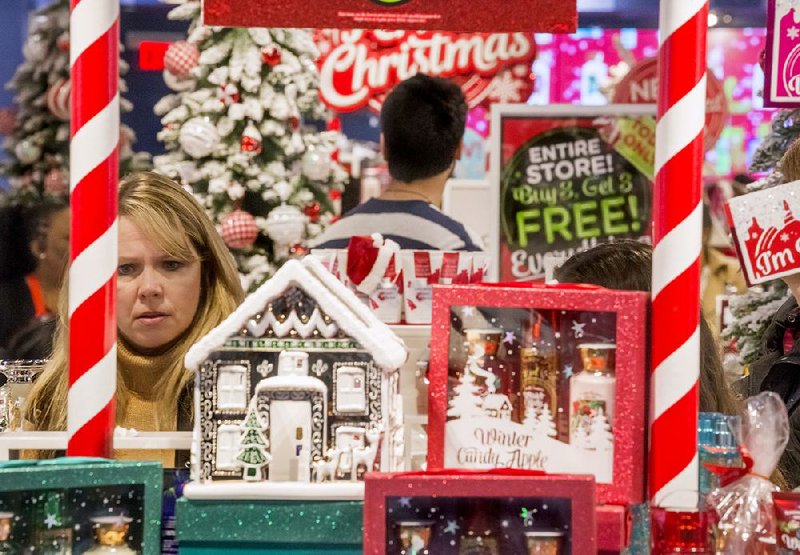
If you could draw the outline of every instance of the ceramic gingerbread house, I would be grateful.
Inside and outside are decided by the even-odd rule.
[[[403,342],[315,258],[289,261],[255,292],[226,320],[197,343],[186,356],[186,367],[195,372],[195,424],[192,457],[193,486],[186,494],[214,491],[251,495],[305,491],[339,491],[342,497],[358,496],[363,489],[360,483],[365,471],[401,471],[403,456],[402,404],[398,390],[399,370],[407,356]]]

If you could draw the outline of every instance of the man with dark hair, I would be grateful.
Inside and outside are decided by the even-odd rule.
[[[463,93],[457,85],[447,80],[419,74],[397,85],[386,98],[381,113],[381,148],[392,179],[391,184],[381,197],[372,199],[350,211],[343,219],[329,227],[312,245],[316,248],[345,248],[351,237],[378,233],[397,242],[403,249],[481,251],[481,241],[460,223],[442,213],[439,209],[445,185],[460,157],[466,119],[467,108]]]

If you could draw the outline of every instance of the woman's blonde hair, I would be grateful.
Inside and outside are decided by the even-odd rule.
[[[203,209],[191,195],[167,177],[151,172],[140,172],[129,175],[121,181],[119,189],[119,216],[131,219],[139,229],[168,254],[182,260],[201,260],[201,293],[199,305],[191,325],[178,341],[186,349],[178,349],[176,357],[165,370],[160,380],[153,385],[158,407],[157,421],[159,429],[166,429],[175,422],[179,398],[193,378],[193,374],[185,369],[183,358],[186,350],[220,323],[239,305],[244,295],[234,260]],[[69,341],[65,282],[62,292],[59,313],[59,324],[54,339],[54,352],[42,375],[35,383],[26,406],[25,415],[37,430],[62,430],[66,428],[67,412]],[[118,415],[124,414],[129,392],[118,370],[116,399]]]

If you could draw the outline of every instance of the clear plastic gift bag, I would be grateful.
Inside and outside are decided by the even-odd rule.
[[[723,485],[710,492],[707,498],[708,505],[715,510],[717,517],[718,553],[734,555],[755,555],[776,553],[772,493],[779,489],[768,479],[776,467],[789,439],[789,425],[787,411],[782,399],[773,392],[764,392],[747,400],[742,420],[742,449],[745,468],[740,470],[741,476],[730,482],[723,478]]]

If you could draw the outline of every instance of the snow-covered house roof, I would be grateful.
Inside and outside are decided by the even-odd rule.
[[[301,261],[291,260],[285,264],[266,282],[248,297],[230,316],[193,346],[186,355],[185,362],[187,368],[194,371],[216,350],[222,347],[229,338],[236,335],[252,320],[263,313],[270,302],[278,298],[289,288],[293,286],[300,288],[315,301],[324,312],[333,319],[340,329],[367,350],[379,366],[389,369],[401,368],[407,357],[407,352],[404,344],[387,325],[380,321],[358,297],[326,269],[316,258],[309,256]]]
[[[506,394],[487,394],[483,399],[481,407],[485,410],[499,410],[503,408],[506,404],[511,408],[511,404]]]

